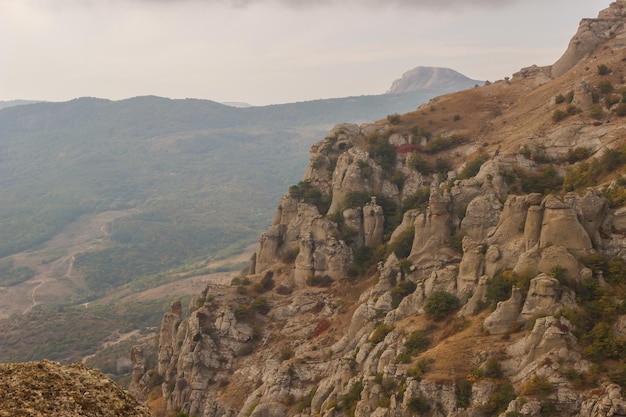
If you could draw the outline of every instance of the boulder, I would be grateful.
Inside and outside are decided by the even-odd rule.
[[[554,196],[547,196],[543,203],[544,211],[540,237],[540,246],[542,249],[553,245],[562,246],[577,256],[581,256],[587,254],[592,247],[591,240],[587,232],[580,223],[576,211],[569,205],[564,203]]]
[[[465,300],[468,296],[475,288],[478,282],[479,277],[483,276],[485,259],[486,245],[476,241],[466,235],[462,240],[463,256],[459,265],[457,281],[457,295],[461,300]]]
[[[467,206],[465,216],[461,222],[461,230],[468,236],[477,241],[484,240],[491,231],[497,226],[502,211],[503,205],[492,192],[484,195],[480,195],[474,198]]]
[[[507,301],[498,302],[496,309],[487,317],[483,323],[484,330],[491,334],[503,334],[510,331],[510,325],[514,322],[518,320],[520,312],[522,308],[523,296],[521,291],[519,288],[513,287],[511,296]]]
[[[521,313],[521,318],[528,320],[532,317],[538,315],[546,315],[555,314],[564,307],[576,306],[575,295],[572,290],[562,287],[557,279],[549,276],[544,273],[542,273],[531,280],[529,289]]]

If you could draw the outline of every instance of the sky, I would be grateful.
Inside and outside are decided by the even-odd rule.
[[[473,79],[494,81],[509,76],[526,66],[552,64],[562,55],[583,18],[594,18],[609,5],[610,0],[0,0],[0,100],[22,99],[60,101],[87,96],[117,100],[144,95],[154,95],[172,98],[195,98],[260,105],[383,93],[405,72],[417,66],[435,66],[452,68]]]

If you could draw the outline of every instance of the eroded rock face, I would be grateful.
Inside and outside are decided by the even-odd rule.
[[[580,223],[576,212],[571,206],[559,200],[553,196],[549,196],[543,201],[544,211],[540,236],[540,245],[542,249],[552,245],[561,246],[573,253],[579,255],[587,254],[592,247],[591,240],[587,232]]]
[[[612,2],[609,8],[601,12],[597,19],[583,19],[580,23],[577,33],[572,39],[565,53],[556,63],[552,65],[552,76],[556,78],[562,75],[595,49],[599,45],[606,40],[612,37],[616,31],[623,23],[623,17],[626,6],[622,1]]]
[[[487,368],[488,361],[497,357],[504,375],[519,394],[522,385],[539,376],[555,386],[549,398],[557,405],[559,416],[606,415],[622,409],[622,394],[604,383],[604,392],[577,391],[562,373],[563,368],[586,373],[592,365],[581,357],[581,348],[565,318],[554,316],[565,307],[576,307],[574,288],[594,274],[578,262],[592,247],[604,256],[626,256],[626,210],[610,207],[599,186],[583,195],[547,196],[538,193],[524,194],[520,171],[539,173],[545,165],[536,158],[524,156],[519,150],[526,144],[553,157],[564,157],[573,146],[590,147],[595,157],[623,137],[623,125],[605,110],[605,120],[589,123],[588,108],[558,124],[549,119],[558,94],[575,89],[575,105],[587,106],[597,80],[591,78],[597,61],[589,61],[588,82],[566,85],[567,76],[550,86],[550,67],[527,67],[510,79],[494,83],[493,88],[475,89],[473,99],[500,104],[484,121],[478,136],[472,137],[472,129],[458,122],[449,130],[425,134],[415,120],[445,108],[436,99],[396,125],[384,120],[367,125],[339,125],[313,148],[305,179],[333,200],[328,213],[287,195],[282,198],[270,228],[261,238],[254,265],[240,281],[241,286],[217,286],[192,300],[189,317],[183,319],[173,311],[165,316],[158,367],[164,374],[163,394],[170,409],[206,417],[283,416],[341,417],[353,410],[356,417],[403,417],[415,414],[421,400],[431,406],[429,414],[453,417],[477,417],[501,385],[490,378],[479,378],[471,370]],[[347,207],[346,194],[356,191],[359,197],[382,195],[399,205],[430,186],[430,207],[409,209],[387,243],[382,233],[385,221],[399,222],[373,201],[363,207]],[[445,175],[419,173],[410,161],[412,152],[421,152],[433,139],[465,135],[467,128],[471,137],[454,148],[425,154],[428,163],[450,160],[453,169]],[[455,316],[436,323],[425,314],[427,299],[436,290],[456,295],[464,305]],[[522,286],[532,277],[527,295],[514,286],[509,299],[500,303],[491,315],[484,306],[491,299],[495,275],[500,274]],[[507,412],[539,417],[545,404],[528,394],[508,403]],[[381,169],[371,139],[386,138],[396,151],[394,166]],[[387,251],[400,235],[414,228],[411,253],[405,260]],[[483,151],[490,157],[474,178],[455,180],[464,166]],[[463,376],[472,378],[467,409],[459,409],[456,387]],[[540,114],[533,113],[531,123],[507,111],[528,105],[529,100]],[[422,331],[430,338],[418,355],[406,351]],[[619,54],[626,46],[623,29],[618,40],[597,53],[606,58],[608,48]],[[351,265],[354,255],[373,254],[369,263]],[[276,286],[269,289],[258,285],[271,272]],[[626,333],[623,317],[612,328],[617,335]],[[452,245],[464,234],[462,254]],[[569,165],[554,161],[557,171],[562,175]],[[417,369],[417,364],[431,363],[431,370]],[[614,19],[624,0],[610,12]],[[139,366],[137,381],[147,374]]]
[[[414,239],[411,252],[408,258],[413,264],[442,261],[446,260],[454,256],[454,252],[445,246],[451,234],[449,207],[450,197],[445,195],[431,194],[429,202],[429,208],[426,213],[419,214],[414,222],[415,230]]]
[[[523,295],[519,288],[513,287],[511,296],[508,300],[498,303],[495,310],[483,323],[483,328],[490,334],[503,334],[510,331],[510,325],[514,322],[518,320],[523,302]]]
[[[531,280],[530,285],[523,308],[521,312],[522,319],[528,319],[536,315],[547,315],[554,314],[566,306],[576,306],[575,297],[571,290],[562,287],[557,279],[542,273]]]
[[[78,363],[68,366],[49,361],[9,364],[0,364],[0,416],[19,416],[46,417],[52,416],[119,417],[151,417],[149,410],[102,373]]]
[[[493,229],[497,226],[503,206],[494,194],[490,193],[485,195],[479,195],[470,202],[467,207],[465,216],[461,222],[461,230],[474,240],[480,241],[486,238]]]

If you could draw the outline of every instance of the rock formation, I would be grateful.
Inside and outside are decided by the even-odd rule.
[[[21,416],[44,417],[52,416],[85,417],[150,417],[150,411],[102,373],[77,363],[69,366],[49,361],[9,364],[0,364],[0,416],[5,417]]]
[[[625,91],[623,68],[625,1],[615,2],[596,19],[584,21],[564,57],[551,68],[527,67],[510,79],[435,99],[411,113],[363,125],[338,125],[311,149],[311,159],[302,182],[282,197],[268,231],[261,235],[252,264],[229,286],[210,286],[190,303],[188,317],[176,303],[164,318],[159,340],[158,375],[164,378],[160,388],[170,410],[206,417],[231,416],[459,416],[592,416],[624,415],[624,400],[620,391],[626,368],[614,364],[626,360],[623,311],[626,279],[626,189],[622,180],[626,126],[621,112],[623,97],[599,91],[600,82],[611,80],[613,91]],[[599,71],[599,63],[612,70]]]

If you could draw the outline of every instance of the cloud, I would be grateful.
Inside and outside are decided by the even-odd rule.
[[[243,8],[254,5],[273,4],[277,4],[289,7],[295,9],[306,9],[323,6],[344,5],[349,5],[355,7],[396,7],[416,9],[439,10],[478,8],[486,9],[493,8],[501,8],[511,6],[520,2],[522,0],[130,0],[136,2],[166,4],[186,3],[191,2],[218,5],[236,8]]]

